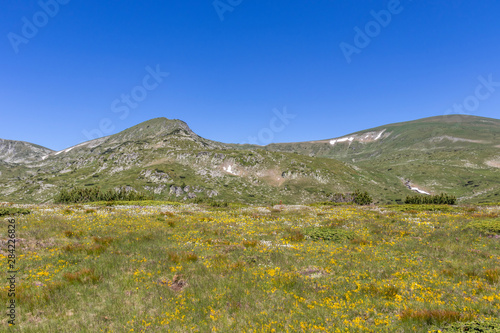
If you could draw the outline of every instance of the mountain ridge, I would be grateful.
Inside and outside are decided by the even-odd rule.
[[[57,152],[28,143],[18,155],[27,157],[17,159],[18,164],[5,161],[0,157],[0,200],[48,201],[58,189],[79,186],[99,186],[111,188],[126,184],[130,189],[153,192],[159,198],[188,199],[214,197],[226,200],[240,200],[246,202],[260,202],[280,198],[286,202],[305,202],[327,200],[332,193],[360,188],[368,191],[380,202],[392,202],[416,191],[434,194],[442,192],[453,194],[470,201],[499,201],[500,183],[498,179],[500,120],[471,116],[440,116],[380,126],[331,139],[293,143],[277,143],[264,146],[227,144],[202,138],[192,131],[186,123],[178,119],[154,118],[112,135],[84,142]],[[9,156],[15,156],[11,150]]]

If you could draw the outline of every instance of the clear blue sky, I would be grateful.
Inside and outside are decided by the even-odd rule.
[[[207,0],[203,1],[100,1],[60,0],[59,8],[55,8],[53,0],[32,1],[28,0],[5,0],[0,3],[0,138],[33,142],[58,151],[87,140],[83,132],[98,129],[104,134],[112,134],[149,119],[159,117],[185,120],[197,134],[210,139],[230,143],[240,143],[261,135],[260,143],[285,142],[332,138],[384,124],[444,114],[455,104],[470,103],[464,113],[496,118],[500,116],[500,86],[479,89],[481,99],[475,98],[480,76],[500,83],[500,4],[499,0],[465,1],[411,0],[373,1],[324,0],[294,1]],[[296,117],[284,125],[275,119],[274,109],[285,109]],[[157,69],[170,74],[155,81],[149,72]],[[369,43],[357,34],[356,27],[372,36]],[[371,12],[390,14],[380,16],[377,24]],[[134,94],[128,102],[121,98]]]

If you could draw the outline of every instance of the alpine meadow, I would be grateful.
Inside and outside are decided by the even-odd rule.
[[[499,2],[494,0],[449,2],[400,0],[255,2],[238,0],[147,2],[87,2],[63,0],[19,0],[0,3],[0,55],[0,268],[1,332],[46,333],[60,332],[283,333],[357,332],[426,333],[500,332],[500,47]]]

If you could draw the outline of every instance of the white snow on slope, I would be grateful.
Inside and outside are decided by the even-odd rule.
[[[238,175],[237,174],[236,172],[232,170],[232,165],[228,165],[227,167],[223,167],[224,171],[225,171],[234,175]]]
[[[429,195],[431,194],[418,188],[413,186],[410,186],[410,190],[423,194]]]
[[[330,141],[331,146],[332,145],[335,145],[336,143],[343,142],[347,142],[351,143],[354,139],[354,137],[345,137],[347,138],[334,139]]]
[[[384,130],[383,130],[379,132],[371,132],[365,133],[361,135],[354,135],[352,136],[335,139],[330,140],[330,145],[334,145],[338,143],[347,142],[350,144],[354,141],[358,141],[362,143],[371,142],[379,140],[382,136],[386,130],[385,128]]]
[[[58,155],[62,153],[66,153],[70,151],[75,148],[84,146],[88,146],[89,148],[93,148],[98,146],[110,137],[108,136],[104,137],[81,143],[76,145],[57,152],[52,155]]]

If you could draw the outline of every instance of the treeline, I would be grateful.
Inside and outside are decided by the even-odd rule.
[[[442,194],[436,195],[427,196],[419,195],[407,196],[405,200],[405,204],[435,204],[452,205],[456,204],[457,200],[455,196],[449,195],[444,193],[440,193]]]
[[[0,217],[5,216],[22,214],[23,215],[30,214],[30,210],[21,208],[0,208]]]
[[[337,193],[332,195],[330,199],[331,202],[338,203],[354,203],[360,205],[370,205],[373,201],[372,197],[366,191],[364,192],[359,191],[361,190],[357,190],[351,193]]]
[[[101,201],[129,201],[148,200],[152,200],[154,196],[143,193],[130,190],[125,187],[121,187],[117,189],[112,189],[104,191],[99,187],[91,187],[89,188],[76,188],[68,190],[64,189],[59,192],[54,199],[54,203],[81,203]]]

